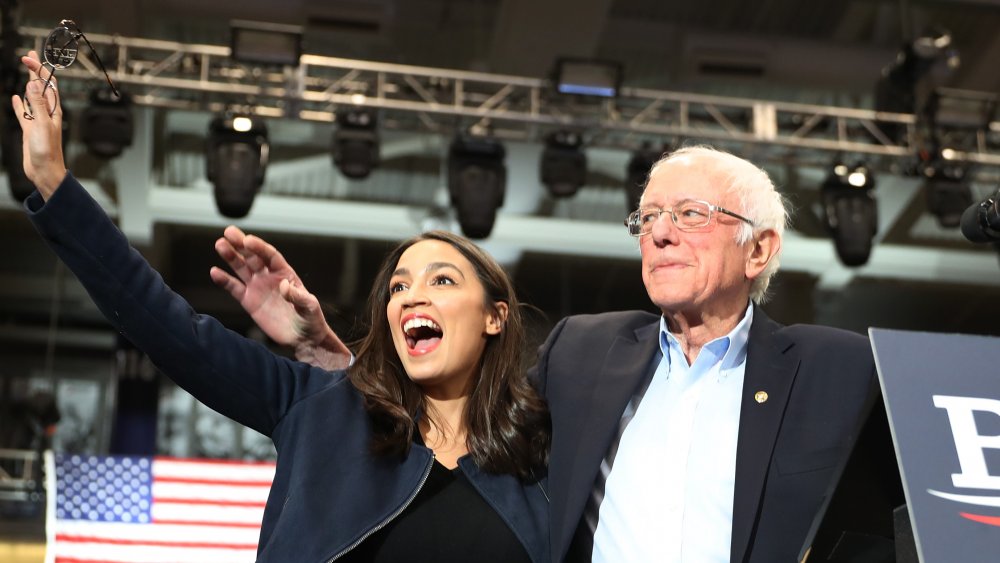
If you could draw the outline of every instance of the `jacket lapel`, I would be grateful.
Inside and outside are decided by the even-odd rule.
[[[550,478],[554,498],[565,498],[564,511],[553,507],[553,517],[564,516],[561,522],[553,522],[556,534],[553,539],[554,554],[561,560],[569,546],[594,484],[600,465],[617,433],[620,418],[637,387],[652,367],[652,360],[659,350],[658,341],[659,321],[638,329],[632,334],[616,338],[596,376],[585,379],[591,382],[592,392],[585,407],[583,423],[570,448],[575,449],[575,453],[564,450],[566,460],[572,460],[572,465],[565,474],[567,478],[563,482],[557,477]],[[554,490],[561,485],[565,487],[561,495]]]
[[[798,355],[791,349],[793,343],[778,332],[782,326],[769,319],[758,306],[754,311],[754,317],[749,336],[737,449],[732,531],[731,562],[736,563],[744,561],[762,501],[765,482],[782,419],[799,363]],[[760,390],[766,393],[766,399],[755,397]]]

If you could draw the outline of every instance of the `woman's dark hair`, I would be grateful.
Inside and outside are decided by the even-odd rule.
[[[389,253],[379,271],[369,297],[369,331],[359,344],[356,362],[349,370],[350,381],[365,396],[365,406],[374,426],[373,451],[381,455],[406,455],[417,430],[416,418],[419,411],[426,415],[427,409],[421,389],[406,375],[394,347],[387,317],[390,280],[402,254],[416,243],[429,240],[445,242],[457,250],[471,263],[484,289],[484,306],[495,310],[495,302],[506,303],[509,311],[499,335],[488,336],[477,379],[472,382],[472,390],[465,409],[467,431],[466,446],[478,467],[490,472],[512,474],[527,481],[533,476],[532,470],[547,464],[550,424],[547,408],[527,378],[523,362],[525,333],[520,306],[508,275],[496,261],[469,240],[446,231],[431,231],[406,240]]]

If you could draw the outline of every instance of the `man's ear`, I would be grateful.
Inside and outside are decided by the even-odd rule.
[[[501,333],[508,316],[509,311],[509,307],[507,303],[500,301],[493,303],[493,310],[489,312],[486,321],[486,327],[485,331],[487,335],[496,335]]]
[[[781,239],[776,230],[771,229],[767,229],[755,234],[747,261],[745,274],[748,279],[754,279],[760,275],[770,261],[777,255],[780,250],[781,244]]]

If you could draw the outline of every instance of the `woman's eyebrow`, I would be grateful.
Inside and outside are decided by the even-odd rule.
[[[429,264],[425,267],[425,271],[429,273],[442,269],[447,268],[452,269],[457,272],[459,276],[461,276],[464,281],[465,278],[464,273],[455,265],[451,263],[445,262],[434,262]]]
[[[454,270],[464,280],[465,278],[464,273],[454,264],[446,262],[434,262],[427,265],[424,269],[425,272],[429,273],[446,268]],[[404,267],[400,267],[393,272],[392,276],[409,276],[410,274],[409,270]]]

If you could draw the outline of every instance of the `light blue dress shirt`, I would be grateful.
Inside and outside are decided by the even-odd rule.
[[[632,562],[729,562],[730,552],[737,443],[748,337],[753,315],[752,303],[738,325],[728,334],[704,345],[693,363],[689,365],[676,338],[668,331],[665,319],[661,318],[660,335],[661,361],[621,436],[605,484],[594,537],[593,562]]]

